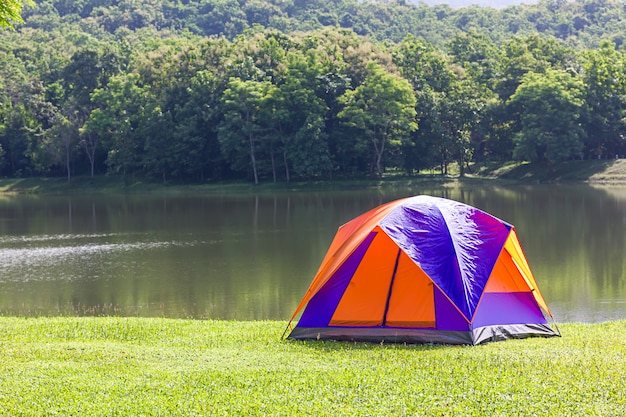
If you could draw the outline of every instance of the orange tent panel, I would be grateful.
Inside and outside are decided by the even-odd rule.
[[[334,326],[377,326],[382,324],[387,299],[399,250],[397,245],[377,226],[373,231],[377,233],[345,291],[333,315],[329,325]]]
[[[397,270],[395,276],[386,319],[386,326],[397,327],[435,328],[436,324],[434,297],[434,285],[432,281],[418,265],[416,265],[403,251],[400,256]]]
[[[513,227],[505,244],[504,248],[510,255],[516,266],[532,291],[535,298],[540,307],[547,313],[552,316],[546,302],[538,289],[535,279],[524,254],[514,228]]]
[[[530,289],[524,278],[520,272],[508,251],[502,250],[498,258],[486,285],[485,290],[486,293],[506,292],[530,292]]]
[[[399,200],[382,205],[363,214],[340,227],[331,245],[305,295],[296,309],[291,318],[292,321],[298,313],[324,285],[341,264],[369,234],[379,221],[398,205],[403,200]]]

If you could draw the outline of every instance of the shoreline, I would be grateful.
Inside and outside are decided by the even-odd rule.
[[[433,173],[422,173],[413,177],[389,174],[380,179],[369,178],[284,182],[263,182],[258,185],[243,181],[232,181],[196,183],[171,182],[166,184],[143,179],[131,179],[118,176],[75,177],[68,182],[66,178],[24,178],[0,179],[0,195],[8,195],[99,194],[184,193],[188,192],[201,193],[248,193],[271,192],[316,191],[337,191],[370,188],[384,188],[405,187],[421,185],[436,185],[445,186],[460,183],[486,183],[498,185],[517,184],[554,184],[585,183],[594,185],[621,186],[626,185],[626,159],[615,160],[569,161],[551,165],[522,163],[486,164],[482,165],[474,164],[469,174],[463,177]]]

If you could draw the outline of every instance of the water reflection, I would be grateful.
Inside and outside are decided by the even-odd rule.
[[[22,196],[0,200],[0,313],[21,315],[60,314],[101,314],[234,319],[286,319],[292,312],[316,271],[338,226],[367,210],[393,199],[419,194],[428,194],[459,200],[480,208],[515,225],[542,292],[559,321],[600,321],[626,317],[626,262],[624,258],[626,222],[626,189],[618,187],[566,186],[543,185],[510,187],[474,185],[459,187],[402,188],[362,191],[299,193],[280,193],[272,195],[168,196],[66,197],[50,198]]]

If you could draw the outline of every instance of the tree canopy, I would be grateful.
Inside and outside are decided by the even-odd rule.
[[[14,29],[0,29],[0,174],[7,176],[61,176],[113,174],[148,177],[166,181],[204,181],[241,178],[253,182],[324,178],[381,176],[390,171],[412,174],[424,169],[438,168],[445,173],[454,162],[463,174],[472,162],[519,159],[547,162],[584,158],[612,158],[626,154],[626,58],[623,40],[625,10],[618,0],[541,1],[536,4],[493,9],[473,6],[459,9],[406,2],[339,0],[294,1],[254,0],[235,2],[219,0],[173,1],[43,0],[21,10],[25,21],[8,18]]]

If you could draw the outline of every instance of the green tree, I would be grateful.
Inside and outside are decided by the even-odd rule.
[[[198,26],[203,29],[206,35],[220,35],[232,39],[243,32],[248,26],[245,13],[241,8],[238,3],[226,0],[217,0],[210,2],[202,2],[206,4],[201,12],[198,16]]]
[[[448,87],[455,77],[455,75],[449,67],[448,58],[443,52],[432,45],[421,39],[408,34],[398,46],[394,48],[392,53],[393,61],[398,68],[403,77],[409,81],[416,92],[426,88],[436,92],[442,92]]]
[[[47,173],[49,168],[54,164],[50,159],[43,146],[50,137],[50,131],[53,127],[57,114],[57,109],[46,99],[46,93],[42,80],[35,74],[29,74],[26,68],[12,55],[0,52],[0,118],[0,144],[5,174],[13,176],[23,176]]]
[[[442,123],[443,107],[447,100],[447,92],[457,77],[451,69],[447,57],[443,52],[432,45],[421,39],[408,34],[392,53],[393,59],[403,77],[409,81],[413,87],[417,101],[416,112],[419,129],[411,133],[411,141],[405,141],[403,148],[404,167],[410,175],[413,171],[431,167],[444,162],[441,146],[442,142]],[[446,161],[443,167],[447,167]]]
[[[378,64],[371,62],[368,66],[368,73],[363,84],[356,88],[345,93],[342,100],[345,106],[338,116],[346,124],[356,130],[361,138],[365,139],[370,143],[373,154],[373,166],[378,177],[382,177],[383,171],[383,157],[387,148],[400,146],[402,141],[407,139],[410,133],[417,129],[415,105],[416,99],[409,82],[399,76],[388,73]]]
[[[469,32],[457,35],[452,40],[448,45],[453,61],[462,66],[468,77],[483,85],[488,85],[493,82],[497,71],[497,64],[499,60],[499,53],[496,44],[484,34],[471,30]]]
[[[431,129],[438,141],[437,148],[443,174],[448,174],[448,164],[453,161],[457,162],[460,176],[465,175],[465,167],[474,157],[475,145],[472,141],[473,135],[477,135],[477,129],[481,121],[481,112],[485,105],[486,100],[477,84],[468,79],[456,81],[450,84],[443,95],[437,100],[437,110],[436,125]]]
[[[143,82],[150,85],[150,103],[143,128],[144,142],[142,165],[145,175],[166,181],[170,179],[189,180],[204,180],[209,168],[219,154],[215,127],[217,110],[220,106],[218,98],[225,71],[220,66],[221,61],[229,55],[228,42],[221,40],[201,40],[193,35],[188,39],[179,38],[155,42],[150,52],[134,65],[137,71],[141,73]],[[207,145],[209,141],[213,147],[213,153],[208,152]]]
[[[14,24],[19,23],[23,23],[22,15],[22,10],[24,5],[34,6],[34,2],[31,0],[0,0],[0,27],[10,28],[14,28]]]
[[[270,113],[266,115],[270,127],[268,134],[279,142],[282,150],[286,178],[289,182],[291,175],[290,165],[298,175],[310,178],[331,170],[331,162],[325,130],[324,116],[329,110],[321,98],[317,97],[314,90],[310,87],[311,81],[317,78],[320,68],[314,62],[308,61],[301,53],[291,53],[287,81],[271,91],[267,109]]]
[[[607,41],[603,43],[599,49],[585,52],[583,56],[584,64],[585,101],[589,111],[589,118],[586,124],[587,136],[584,153],[586,157],[609,157],[626,152],[626,127],[625,123],[626,109],[626,56],[623,52],[615,50],[615,45]]]
[[[564,46],[554,38],[545,37],[535,33],[528,36],[517,36],[504,43],[498,72],[493,82],[493,88],[499,98],[499,102],[491,101],[488,110],[489,129],[487,144],[488,148],[487,153],[495,154],[501,159],[509,159],[515,147],[516,134],[523,129],[521,124],[522,116],[520,108],[511,103],[515,103],[509,100],[516,91],[527,73],[543,74],[550,69],[565,71],[577,71],[578,65],[575,55],[571,49]]]
[[[131,73],[112,77],[105,88],[96,89],[92,96],[93,102],[99,106],[92,111],[89,118],[85,124],[85,133],[101,135],[108,149],[107,162],[110,170],[115,173],[121,173],[125,178],[129,175],[142,167],[142,151],[144,147],[145,131],[145,124],[154,107],[149,100],[149,89],[141,85],[139,74]]]
[[[66,126],[60,130],[68,139],[75,136],[73,132],[78,132],[78,141],[89,161],[91,177],[95,175],[96,157],[100,144],[100,135],[95,131],[88,129],[84,129],[84,124],[98,104],[92,101],[92,96],[96,89],[102,89],[107,85],[109,78],[120,71],[118,56],[114,51],[101,51],[90,48],[80,50],[73,54],[70,60],[61,72],[61,78],[65,95],[63,105],[63,119]]]
[[[513,38],[503,44],[503,53],[495,88],[503,101],[508,100],[510,96],[514,94],[524,75],[529,72],[541,73],[550,68],[565,70],[577,68],[577,61],[574,51],[564,46],[553,38],[542,37],[536,33],[530,36]]]
[[[248,61],[265,80],[269,80],[274,84],[279,84],[284,81],[284,74],[286,70],[286,53],[293,43],[290,37],[277,31],[271,30],[266,30],[258,32],[250,31],[239,37],[234,42],[234,50],[240,62]],[[255,70],[250,73],[254,74]]]
[[[523,77],[520,85],[509,101],[511,105],[518,106],[521,110],[521,130],[516,137],[515,157],[522,159],[550,162],[580,157],[582,151],[585,132],[582,126],[582,119],[584,110],[583,91],[583,84],[581,79],[561,70],[548,69],[545,73],[541,74],[530,72]]]
[[[263,136],[264,123],[261,119],[262,109],[268,97],[276,87],[267,81],[242,80],[237,78],[231,78],[225,91],[222,99],[224,106],[223,120],[219,127],[218,136],[224,155],[234,169],[242,170],[247,165],[241,157],[245,156],[249,161],[255,185],[259,184],[258,148]]]

